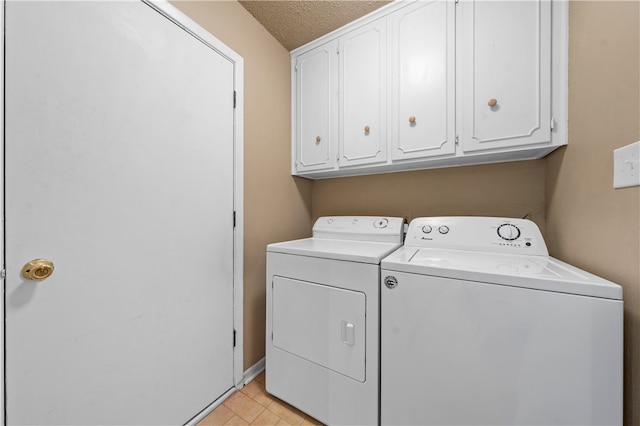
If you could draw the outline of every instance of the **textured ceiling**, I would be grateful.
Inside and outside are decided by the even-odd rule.
[[[275,0],[239,0],[240,4],[252,15],[289,51],[301,46],[383,6],[392,0],[373,1],[367,0],[345,0],[341,1],[321,0]]]

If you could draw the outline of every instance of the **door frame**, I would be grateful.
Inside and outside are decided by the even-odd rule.
[[[235,216],[233,266],[234,279],[233,286],[233,324],[235,332],[235,346],[233,350],[233,385],[237,388],[242,387],[244,373],[243,364],[243,221],[244,214],[243,191],[243,155],[244,65],[243,58],[198,24],[165,0],[140,0],[182,29],[232,62],[234,66],[235,106],[234,115],[234,208]],[[0,0],[0,97],[3,102],[0,103],[0,134],[2,138],[2,149],[0,149],[0,173],[1,177],[0,194],[0,203],[2,226],[0,226],[0,253],[2,264],[0,279],[2,283],[2,303],[0,303],[0,316],[4,321],[5,313],[4,309],[5,291],[5,211],[4,151],[5,145],[4,134],[4,84],[5,6],[6,0]],[[0,424],[6,424],[5,403],[5,329],[3,325],[0,329],[0,339],[2,347],[0,354],[0,375],[3,381],[0,387]],[[215,407],[217,402],[213,401],[211,405],[204,409]]]

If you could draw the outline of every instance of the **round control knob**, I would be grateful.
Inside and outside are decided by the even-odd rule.
[[[438,230],[441,234],[447,234],[449,231],[449,227],[444,225],[443,225],[439,227]]]
[[[429,225],[424,225],[422,228],[422,232],[426,234],[428,234],[432,232],[432,227]]]
[[[374,225],[375,228],[382,229],[387,227],[389,222],[387,218],[379,218],[375,220]]]
[[[508,241],[512,241],[518,239],[520,236],[520,229],[516,226],[512,224],[503,224],[498,227],[497,232],[500,237],[501,238]]]

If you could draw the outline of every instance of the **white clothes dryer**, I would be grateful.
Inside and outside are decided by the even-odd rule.
[[[267,245],[266,391],[326,424],[379,424],[379,316],[380,260],[402,245],[404,221],[401,217],[320,217],[313,226],[313,237],[304,239]]]
[[[381,330],[381,423],[385,425],[472,425],[488,424],[497,425],[535,424],[540,425],[622,425],[623,353],[623,304],[620,286],[550,257],[538,227],[529,220],[476,217],[415,218],[410,224],[404,246],[382,261]]]

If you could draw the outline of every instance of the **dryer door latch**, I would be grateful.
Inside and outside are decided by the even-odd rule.
[[[355,346],[355,325],[346,321],[341,321],[341,339],[342,343],[351,346]]]

